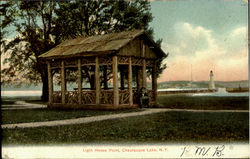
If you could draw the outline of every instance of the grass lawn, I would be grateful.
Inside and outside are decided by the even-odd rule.
[[[210,96],[197,96],[177,95],[159,95],[158,98],[159,107],[164,108],[169,108],[188,109],[200,109],[219,110],[249,110],[249,97],[230,97],[224,96],[226,97]]]
[[[77,125],[50,127],[15,129],[3,129],[2,134],[2,145],[15,144],[73,144],[96,143],[107,143],[105,142],[113,143],[147,143],[186,142],[212,142],[223,141],[227,142],[236,141],[242,141],[247,142],[249,138],[249,118],[248,113],[215,113],[175,112],[162,112],[164,113],[159,113],[142,116],[117,119]]]
[[[17,123],[30,122],[49,121],[56,120],[69,119],[83,117],[87,117],[101,115],[111,114],[126,113],[130,112],[143,111],[140,109],[116,110],[109,110],[111,111],[105,110],[72,110],[56,109],[52,109],[40,108],[38,109],[21,109],[5,110],[1,110],[2,122],[2,124],[8,124]],[[37,103],[42,104],[40,103],[45,103],[39,100],[40,97],[6,97],[1,100],[3,100],[2,104],[14,104],[15,101],[20,101],[18,100],[24,101],[30,103]],[[14,108],[14,106],[11,107]]]
[[[2,124],[20,123],[27,122],[49,121],[56,120],[69,119],[83,117],[87,117],[101,115],[111,114],[126,113],[131,112],[142,111],[141,109],[137,109],[119,110],[109,110],[111,111],[105,110],[106,111],[100,110],[72,110],[52,109],[42,108],[40,109],[26,109],[6,110],[2,110],[1,112],[2,120]]]

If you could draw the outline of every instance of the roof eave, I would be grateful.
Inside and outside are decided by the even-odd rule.
[[[60,55],[50,56],[40,57],[39,55],[39,58],[41,58],[45,60],[58,59],[63,59],[70,58],[74,57],[72,58],[83,57],[91,57],[102,56],[107,55],[114,54],[118,51],[116,50],[109,50],[107,51],[95,51],[83,52],[72,55]],[[103,52],[99,55],[97,55],[97,53],[101,53],[99,52]]]
[[[167,54],[161,49],[162,48],[158,46],[154,41],[154,40],[151,39],[149,35],[145,32],[144,33],[144,34],[147,38],[153,45],[154,49],[158,50],[161,54],[161,55],[163,58],[167,57]]]

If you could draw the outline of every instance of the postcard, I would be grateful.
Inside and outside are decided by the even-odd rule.
[[[2,158],[187,158],[249,158],[249,78],[248,59],[249,39],[248,10],[249,4],[247,0],[172,0],[160,1],[151,0],[147,1],[0,1],[1,19],[1,98]]]

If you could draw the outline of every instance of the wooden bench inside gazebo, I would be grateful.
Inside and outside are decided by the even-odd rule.
[[[117,33],[85,37],[79,37],[75,39],[66,40],[47,52],[38,57],[46,61],[48,72],[49,96],[48,107],[52,108],[95,109],[112,109],[137,108],[139,103],[138,99],[141,88],[147,88],[147,74],[150,74],[152,83],[152,89],[147,91],[151,100],[150,105],[152,107],[156,106],[157,92],[157,60],[165,56],[165,54],[150,37],[146,34],[144,30],[134,30]],[[77,87],[75,90],[68,91],[66,85],[67,84],[65,69],[74,69],[77,73],[76,77]],[[94,76],[94,87],[90,89],[83,88],[84,82],[91,82],[83,79],[86,67],[91,67],[93,78]],[[53,75],[52,71],[56,69],[59,70],[61,90],[56,92],[53,88],[54,84]],[[112,73],[108,75],[113,78],[107,78],[107,69]],[[100,82],[100,78],[102,78],[102,82]]]

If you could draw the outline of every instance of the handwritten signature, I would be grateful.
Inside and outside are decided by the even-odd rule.
[[[180,157],[183,157],[189,155],[193,155],[201,157],[209,157],[207,156],[216,157],[220,157],[224,155],[223,152],[224,148],[225,150],[225,145],[221,145],[219,146],[201,146],[189,147],[185,146],[183,149],[182,153],[181,153]]]

